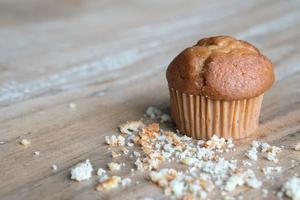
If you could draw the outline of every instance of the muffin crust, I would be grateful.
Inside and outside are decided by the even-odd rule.
[[[167,72],[167,78],[169,87],[184,93],[189,94],[206,96],[211,99],[222,100],[237,100],[250,98],[258,96],[268,89],[274,83],[274,76],[272,64],[270,60],[259,52],[259,50],[252,45],[245,41],[239,40],[229,36],[217,36],[215,37],[205,38],[201,40],[195,45],[186,49],[177,56],[175,58],[168,67]]]

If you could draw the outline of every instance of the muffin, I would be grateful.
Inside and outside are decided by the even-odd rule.
[[[266,56],[262,55],[258,49],[246,41],[238,40],[229,36],[216,36],[202,39],[195,45],[184,50],[169,64],[166,75],[170,92],[171,108],[171,115],[177,127],[182,133],[197,139],[210,139],[214,134],[221,137],[234,139],[246,137],[252,134],[258,126],[259,122],[259,116],[264,92],[271,87],[274,81],[274,75],[272,63]]]

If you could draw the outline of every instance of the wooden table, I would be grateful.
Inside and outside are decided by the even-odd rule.
[[[261,177],[265,188],[277,190],[283,182],[296,173],[300,174],[300,153],[292,150],[293,145],[300,139],[300,2],[295,0],[283,1],[268,0],[240,1],[236,0],[224,1],[213,0],[209,2],[196,0],[192,1],[168,0],[161,1],[119,0],[88,1],[78,0],[49,1],[30,0],[26,1],[8,0],[0,0],[0,7],[0,122],[0,199],[140,199],[144,196],[150,196],[158,199],[163,198],[161,189],[140,178],[140,184],[124,189],[119,189],[106,193],[95,192],[96,178],[80,183],[69,180],[70,167],[88,157],[95,168],[104,166],[110,158],[109,152],[104,143],[104,136],[114,133],[117,126],[127,120],[140,119],[148,106],[153,105],[169,110],[168,95],[165,77],[166,67],[170,60],[184,48],[193,44],[200,38],[212,35],[227,34],[250,41],[274,62],[277,82],[265,95],[261,117],[260,139],[285,148],[280,155],[280,162],[284,172],[274,176],[273,182]],[[261,199],[262,192],[243,188],[244,199]],[[250,146],[246,141],[241,141],[236,159],[243,159],[245,151]],[[25,138],[31,140],[31,144],[26,148],[18,143]],[[128,167],[121,173],[126,174],[132,166],[128,161]],[[58,171],[54,173],[51,167],[55,163],[58,167]],[[276,199],[275,195],[270,193],[267,199]],[[77,105],[75,109],[68,107],[71,102]],[[267,161],[258,161],[258,167]],[[38,157],[33,154],[37,151],[41,152]],[[295,160],[293,166],[290,160]]]

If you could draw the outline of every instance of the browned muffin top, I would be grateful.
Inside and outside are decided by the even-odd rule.
[[[252,45],[245,41],[239,40],[229,36],[216,36],[202,39],[194,46],[186,49],[177,56],[175,58],[168,67],[167,72],[167,79],[170,87],[187,94],[203,95],[212,99],[229,100],[236,100],[250,98],[260,95],[271,86],[274,81],[274,76],[272,64],[270,60],[259,52],[259,50]]]

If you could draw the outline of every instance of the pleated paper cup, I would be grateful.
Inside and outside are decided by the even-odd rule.
[[[259,123],[259,117],[263,96],[263,94],[257,97],[241,100],[228,101],[222,100],[213,100],[203,96],[186,94],[178,91],[170,87],[171,110],[171,114],[174,121],[180,132],[196,139],[210,139],[214,134],[220,137],[237,139],[250,136],[257,128]]]

